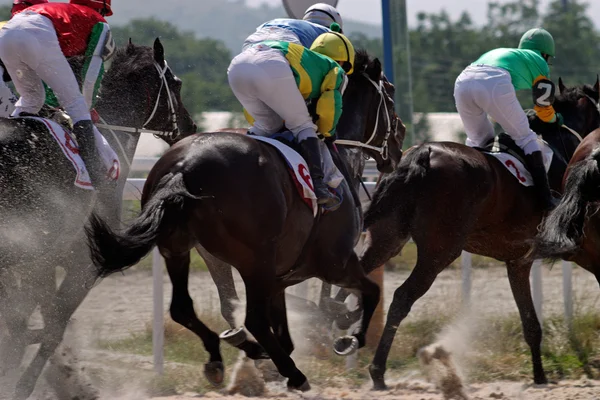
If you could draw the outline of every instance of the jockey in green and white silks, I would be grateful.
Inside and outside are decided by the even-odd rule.
[[[533,178],[543,210],[548,210],[554,207],[555,203],[551,193],[540,147],[537,140],[537,134],[530,129],[528,119],[516,96],[516,90],[532,90],[535,111],[539,119],[547,123],[561,124],[561,117],[555,113],[552,104],[554,100],[555,88],[549,77],[549,59],[555,55],[555,45],[552,36],[545,29],[535,28],[525,33],[521,38],[518,48],[498,48],[485,53],[462,72],[456,80],[454,90],[456,107],[463,123],[467,137],[466,145],[477,147],[482,146],[495,136],[494,129],[488,115],[500,124],[505,132],[523,149],[528,168]]]

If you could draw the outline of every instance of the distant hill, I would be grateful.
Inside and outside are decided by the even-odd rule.
[[[287,17],[283,7],[270,7],[266,5],[257,8],[247,7],[244,0],[170,0],[164,1],[128,0],[113,3],[114,15],[109,18],[109,22],[114,25],[124,25],[132,18],[142,18],[153,17],[173,23],[180,29],[194,32],[197,38],[209,37],[222,40],[232,52],[238,52],[243,41],[257,26],[266,21],[274,18]],[[371,37],[381,37],[381,28],[376,25],[357,22],[349,20],[344,22],[346,33],[359,32]]]

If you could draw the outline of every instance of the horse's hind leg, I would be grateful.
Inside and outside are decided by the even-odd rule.
[[[360,291],[362,300],[362,323],[359,332],[354,334],[355,342],[348,337],[338,338],[334,345],[336,353],[342,355],[350,355],[358,348],[364,347],[366,343],[365,339],[369,324],[380,298],[380,289],[378,285],[366,276],[358,260],[356,253],[352,252],[343,271],[343,278],[334,283],[342,286],[347,289],[356,289]]]
[[[240,302],[236,291],[231,266],[215,257],[209,253],[201,245],[196,245],[196,249],[205,262],[208,270],[212,278],[216,285],[220,301],[222,315],[232,329],[237,327],[234,315],[235,307],[235,303]]]
[[[373,381],[375,390],[386,390],[384,377],[387,359],[398,327],[403,319],[407,316],[413,304],[428,291],[438,274],[460,255],[462,245],[455,243],[449,248],[437,242],[435,247],[430,245],[421,245],[417,240],[418,258],[415,268],[403,284],[395,290],[392,302],[389,309],[385,326],[372,363],[369,369],[370,374]]]
[[[188,288],[189,276],[190,250],[180,254],[168,254],[164,257],[166,266],[173,288],[170,309],[170,313],[173,320],[195,333],[202,341],[206,350],[209,354],[209,361],[205,366],[205,375],[212,385],[218,386],[222,384],[224,380],[224,368],[219,347],[220,343],[219,336],[198,319],[194,309],[193,301],[189,294]],[[163,255],[168,252],[160,251]]]
[[[89,283],[93,273],[90,264],[85,269],[78,269],[74,267],[69,268],[65,277],[58,290],[57,289],[44,314],[44,328],[40,347],[35,357],[29,365],[20,379],[17,385],[16,394],[16,399],[26,399],[31,395],[47,361],[54,353],[56,349],[61,342],[70,318],[89,292]]]
[[[274,252],[269,255],[257,256],[257,263],[239,269],[246,287],[247,302],[246,319],[245,325],[267,352],[277,367],[280,374],[288,378],[288,387],[303,390],[309,390],[310,386],[304,374],[298,369],[293,361],[279,342],[271,330],[270,315],[269,311],[275,291],[275,257]]]
[[[525,339],[531,350],[534,379],[535,384],[544,384],[548,382],[543,368],[541,356],[542,329],[538,319],[536,313],[532,298],[529,278],[532,262],[521,260],[519,261],[510,261],[506,263],[510,285],[514,297],[520,314]]]

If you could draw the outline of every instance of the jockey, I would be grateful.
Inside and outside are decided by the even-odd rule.
[[[340,14],[336,8],[330,5],[323,3],[318,3],[311,6],[306,10],[304,15],[303,20],[328,27],[334,22],[340,26],[340,33],[343,33],[343,22]]]
[[[347,83],[346,73],[352,74],[355,54],[352,43],[342,34],[335,32],[328,32],[317,37],[310,50],[298,44],[281,41],[267,41],[250,45],[240,54],[233,59],[228,69],[229,83],[236,97],[254,121],[249,133],[264,136],[269,136],[279,131],[284,126],[292,132],[299,145],[308,164],[318,202],[332,210],[339,206],[339,199],[330,192],[324,180],[318,133],[325,137],[334,137],[338,120],[342,110],[342,95]],[[305,100],[316,100],[316,111],[319,117],[315,125],[306,105]],[[332,29],[338,28],[334,23]]]
[[[306,12],[303,20],[280,18],[269,21],[259,26],[254,33],[247,37],[243,45],[242,50],[253,44],[271,40],[282,41],[299,44],[307,48],[309,48],[317,37],[324,33],[330,32],[329,26],[333,23],[337,23],[340,27],[340,33],[342,33],[342,19],[339,13],[334,7],[322,3],[318,3],[308,8]]]
[[[555,55],[555,44],[551,34],[542,28],[535,28],[528,31],[522,36],[518,48],[500,48],[487,52],[465,69],[456,80],[454,91],[456,106],[464,126],[467,137],[466,145],[480,148],[495,136],[492,124],[487,117],[488,113],[505,130],[524,151],[527,166],[533,178],[538,195],[544,211],[552,209],[556,203],[551,193],[540,147],[537,140],[537,134],[530,129],[528,119],[517,98],[515,90],[531,89],[537,117],[543,122],[561,124],[562,117],[554,111],[552,106],[555,93],[555,86],[549,78],[549,59]]]
[[[114,180],[118,178],[119,166],[118,157],[92,122],[89,110],[104,70],[103,63],[114,54],[115,47],[109,27],[104,17],[112,15],[111,0],[70,0],[70,4],[62,3],[50,3],[34,5],[16,14],[0,31],[0,55],[21,97],[17,102],[12,117],[35,115],[39,112],[45,102],[46,96],[43,83],[47,83],[54,91],[60,103],[73,121],[73,132],[77,138],[80,154],[86,165],[93,184],[98,188],[109,179]],[[83,84],[83,95],[66,57],[86,56],[84,67],[86,75]]]

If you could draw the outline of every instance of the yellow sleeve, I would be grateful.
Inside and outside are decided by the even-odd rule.
[[[338,121],[342,111],[342,94],[340,90],[346,83],[346,74],[338,67],[334,67],[329,72],[324,79],[321,85],[321,94],[317,102],[316,111],[319,116],[317,123],[318,131],[325,137],[330,137],[334,135]]]

